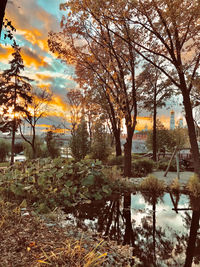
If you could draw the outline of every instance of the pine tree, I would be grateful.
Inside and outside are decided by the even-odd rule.
[[[18,126],[20,122],[20,118],[27,110],[28,104],[30,104],[32,100],[31,93],[30,95],[31,88],[31,84],[30,86],[31,79],[25,76],[22,76],[21,73],[24,69],[23,60],[20,53],[20,48],[15,42],[12,46],[14,50],[12,54],[13,58],[9,63],[10,64],[10,68],[4,71],[1,76],[0,83],[0,104],[3,109],[3,115],[1,119],[0,126],[0,130],[3,131],[11,130],[12,134],[11,158],[11,166],[14,161],[14,152],[15,134],[17,130]],[[13,113],[10,117],[9,113]]]
[[[108,136],[106,132],[105,127],[101,121],[102,120],[100,120],[96,122],[94,129],[92,147],[91,145],[92,158],[101,160],[103,161],[107,159],[110,153],[110,148],[108,140]]]
[[[77,129],[73,131],[69,146],[70,146],[72,154],[75,159],[76,160],[80,160],[84,158],[86,156],[90,149],[89,135],[87,129],[87,124],[83,119],[79,125],[78,125]]]

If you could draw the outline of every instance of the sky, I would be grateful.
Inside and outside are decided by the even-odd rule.
[[[60,123],[61,117],[69,116],[69,109],[65,100],[67,90],[68,90],[77,86],[73,80],[74,74],[73,66],[68,66],[56,58],[54,54],[49,51],[47,42],[48,38],[48,32],[51,31],[58,32],[59,30],[62,13],[59,9],[59,4],[63,2],[62,0],[16,0],[12,1],[9,1],[6,8],[5,18],[11,20],[13,26],[18,30],[14,34],[14,38],[21,48],[21,54],[23,58],[25,66],[25,70],[24,74],[28,77],[34,80],[34,84],[37,86],[46,88],[54,94],[51,104],[51,111],[48,118],[40,120],[40,125],[52,124],[57,125]],[[0,69],[1,71],[9,67],[8,62],[11,58],[12,49],[8,42],[3,40],[3,33],[1,37],[0,54]]]
[[[48,32],[51,31],[58,32],[60,29],[60,21],[64,11],[59,11],[59,5],[64,0],[9,0],[6,9],[5,17],[13,22],[11,23],[17,30],[14,36],[16,41],[21,47],[21,54],[23,58],[25,66],[25,75],[34,80],[35,85],[45,88],[54,93],[54,96],[51,102],[51,111],[48,117],[40,120],[39,122],[38,129],[45,129],[50,125],[58,125],[63,121],[63,117],[69,118],[69,108],[67,105],[65,100],[67,91],[68,90],[77,86],[73,79],[75,76],[73,66],[67,65],[57,58],[54,54],[49,51],[47,42],[48,38]],[[0,51],[0,69],[1,71],[9,67],[8,62],[11,57],[12,49],[8,42],[4,42],[2,34],[1,38]],[[176,101],[174,105],[168,104],[168,109],[159,110],[159,113],[165,126],[169,128],[169,118],[171,109],[175,109],[176,111],[175,117],[177,121],[182,116],[180,108]],[[142,111],[140,115],[141,117],[138,121],[137,129],[140,130],[144,129],[146,125],[150,128],[151,120],[145,118],[150,115]]]

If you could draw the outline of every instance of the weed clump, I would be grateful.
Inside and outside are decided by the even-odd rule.
[[[172,182],[170,186],[170,189],[174,192],[179,192],[180,190],[180,184],[177,176]]]
[[[163,192],[164,190],[164,182],[159,180],[154,176],[153,175],[149,175],[146,179],[141,182],[140,186],[140,190],[143,191],[147,191],[151,193],[156,193]]]
[[[193,174],[195,175],[191,176],[187,184],[187,188],[192,196],[197,198],[200,197],[200,184],[199,179],[197,175],[198,174]]]

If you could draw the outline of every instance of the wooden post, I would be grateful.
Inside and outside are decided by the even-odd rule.
[[[173,159],[177,151],[177,147],[176,147],[170,159],[169,163],[165,172],[164,177],[166,177],[170,166]]]
[[[179,154],[177,151],[176,156],[176,160],[177,174],[177,178],[180,179],[180,172],[179,159]]]

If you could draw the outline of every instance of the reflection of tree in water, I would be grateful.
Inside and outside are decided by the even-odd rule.
[[[124,227],[124,220],[123,215],[121,209],[122,202],[121,197],[117,197],[119,198],[107,201],[95,201],[90,204],[85,204],[78,207],[72,211],[73,216],[74,215],[77,227],[87,230],[93,230],[99,232],[104,236],[108,236],[112,239],[117,241],[119,243],[123,243]],[[86,221],[87,218],[91,222]]]
[[[199,225],[200,213],[199,207],[200,199],[192,197],[191,199],[190,197],[190,203],[192,212],[192,216],[187,212],[186,211],[183,217],[185,229],[186,227],[187,231],[188,229],[187,234],[183,234],[180,236],[176,235],[177,241],[177,243],[175,249],[175,255],[183,253],[186,251],[185,267],[187,267],[191,266],[193,262],[198,265],[200,264],[200,237],[198,234]]]
[[[82,205],[74,210],[73,213],[76,219],[76,225],[86,230],[94,230],[100,232],[103,236],[107,236],[111,239],[115,240],[119,243],[124,244],[130,244],[133,248],[133,255],[140,259],[141,264],[136,266],[183,266],[183,263],[189,235],[187,234],[177,234],[173,229],[164,229],[161,227],[156,226],[156,205],[161,198],[159,196],[143,194],[145,201],[152,205],[152,211],[146,211],[146,216],[143,217],[139,226],[135,225],[135,221],[133,219],[133,214],[131,217],[131,195],[129,194],[122,197],[108,201],[99,201],[88,204]],[[197,244],[195,252],[194,262],[199,265],[200,259],[200,240],[198,237],[196,244]],[[191,262],[191,256],[194,250],[191,245],[195,239],[191,239],[189,247],[187,250],[187,258],[185,267],[190,266],[187,262]],[[182,218],[185,220],[185,227],[189,230],[191,223],[191,216],[186,212],[186,216]],[[174,200],[175,206],[175,211],[178,212],[177,206],[179,197]],[[178,256],[180,255],[182,263],[178,262]],[[196,219],[198,214],[193,214],[193,222],[195,217]],[[192,237],[194,231],[191,231],[190,237]],[[170,235],[167,234],[170,230]],[[89,219],[89,221],[84,219]]]
[[[141,266],[155,266],[163,266],[162,262],[172,258],[173,242],[169,240],[165,232],[165,230],[160,227],[156,227],[156,205],[160,199],[162,201],[162,195],[150,194],[142,194],[146,202],[152,205],[152,211],[146,216],[142,218],[141,222],[141,226],[136,227],[135,229],[138,234],[137,247],[137,252],[136,256],[141,260]],[[166,266],[170,266],[169,264]]]

